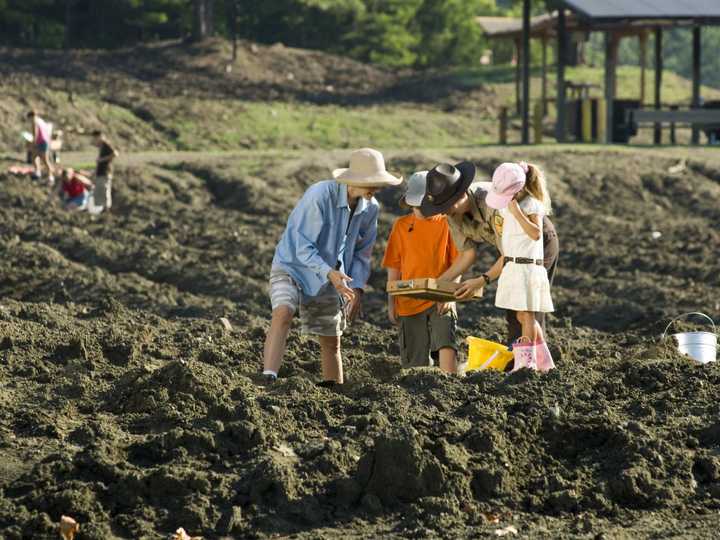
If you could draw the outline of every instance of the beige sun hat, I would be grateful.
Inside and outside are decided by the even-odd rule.
[[[352,152],[348,168],[335,169],[332,174],[337,181],[354,187],[378,187],[395,186],[402,183],[402,177],[395,177],[386,171],[383,155],[379,151],[369,148],[364,148]]]

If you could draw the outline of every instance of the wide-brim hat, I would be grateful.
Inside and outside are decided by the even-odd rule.
[[[29,143],[33,142],[34,138],[32,134],[30,132],[26,131],[22,131],[21,133],[21,137],[27,142]]]
[[[383,187],[396,186],[402,183],[402,176],[398,177],[392,175],[386,170],[383,156],[379,151],[369,148],[363,148],[353,152],[350,157],[349,167],[337,169],[332,172],[333,177],[339,182],[354,187]]]
[[[426,184],[426,192],[420,208],[422,214],[427,217],[444,213],[454,205],[465,193],[475,178],[476,168],[473,163],[465,161],[452,165],[445,163],[438,165],[428,172]]]

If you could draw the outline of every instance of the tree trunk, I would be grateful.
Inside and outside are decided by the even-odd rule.
[[[234,62],[237,58],[237,11],[237,0],[226,0],[226,13],[228,17],[228,26],[230,31],[232,43],[232,61]]]
[[[193,22],[193,31],[192,35],[193,41],[200,41],[212,35],[214,31],[214,0],[193,0],[193,9],[194,13]]]
[[[65,0],[65,18],[64,51],[65,71],[64,75],[65,81],[65,89],[67,96],[69,102],[74,105],[74,98],[71,75],[70,62],[70,51],[72,44],[75,26],[74,11],[76,0]]]

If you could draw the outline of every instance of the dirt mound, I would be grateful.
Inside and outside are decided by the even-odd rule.
[[[347,154],[305,155],[296,159],[269,155],[189,159],[164,165],[138,164],[117,170],[117,211],[111,216],[69,215],[47,206],[41,186],[0,174],[0,299],[0,449],[0,532],[7,539],[54,537],[60,514],[79,520],[83,538],[165,538],[178,527],[209,538],[326,537],[475,537],[512,524],[526,537],[645,537],[693,529],[693,537],[713,537],[720,507],[720,423],[716,420],[720,367],[694,365],[658,338],[671,316],[699,309],[718,319],[720,283],[712,265],[719,247],[717,162],[698,153],[681,175],[666,172],[677,160],[649,152],[543,150],[522,156],[543,165],[550,179],[562,252],[554,296],[558,310],[551,319],[550,342],[559,368],[549,374],[478,372],[461,379],[425,369],[400,372],[394,329],[386,322],[383,272],[374,272],[365,300],[365,319],[353,326],[343,341],[348,384],[334,391],[319,387],[318,344],[292,330],[280,381],[264,389],[257,380],[269,307],[264,288],[273,250],[290,208],[306,186],[346,160]],[[504,321],[488,299],[461,307],[459,332],[502,340]],[[519,159],[518,151],[491,149],[442,158],[475,160],[483,178],[499,160]],[[397,209],[395,191],[385,191],[375,261],[376,268]],[[439,158],[434,155],[390,153],[387,166],[406,174]],[[493,257],[488,251],[475,269],[485,269]],[[229,318],[230,330],[218,318]]]
[[[9,78],[27,76],[54,79],[60,82],[69,76],[73,83],[80,86],[101,83],[106,92],[123,88],[142,92],[151,89],[161,97],[187,96],[200,97],[230,97],[267,100],[297,97],[322,100],[323,95],[352,96],[370,95],[382,91],[397,80],[397,73],[358,62],[349,58],[316,51],[286,47],[279,43],[269,46],[242,41],[238,43],[238,58],[233,62],[229,43],[220,39],[210,39],[202,43],[190,44],[179,41],[162,42],[113,51],[44,51],[0,48],[3,74]]]

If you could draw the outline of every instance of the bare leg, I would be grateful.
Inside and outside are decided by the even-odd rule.
[[[282,305],[273,310],[270,327],[266,336],[264,351],[263,366],[265,370],[269,370],[278,373],[286,347],[286,343],[290,328],[294,312],[289,306]]]
[[[544,342],[544,336],[540,326],[536,320],[534,312],[517,312],[518,321],[521,323],[523,337],[530,339],[533,343],[539,340]]]
[[[448,373],[457,373],[456,351],[450,347],[449,347],[439,349],[439,365],[441,370]]]
[[[340,336],[318,336],[319,342],[321,347],[322,375],[323,381],[334,381],[339,384],[343,384],[343,369],[340,348]]]

